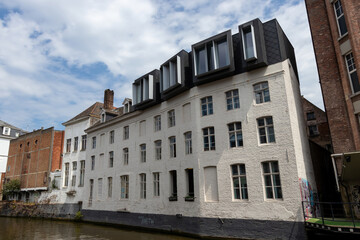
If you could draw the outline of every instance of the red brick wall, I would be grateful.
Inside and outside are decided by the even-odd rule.
[[[51,171],[53,172],[54,171],[57,169],[61,169],[62,163],[62,153],[64,141],[64,131],[55,131],[54,134],[53,146],[52,159]]]

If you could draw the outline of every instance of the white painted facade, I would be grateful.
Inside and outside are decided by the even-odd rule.
[[[10,144],[10,140],[13,138],[9,138],[7,137],[1,136],[0,139],[0,174],[6,172],[6,168],[8,156],[9,148]]]
[[[93,210],[127,211],[137,213],[144,213],[221,218],[240,218],[270,220],[303,221],[299,183],[299,178],[306,179],[315,188],[314,179],[300,96],[299,84],[289,61],[285,61],[255,70],[194,87],[162,103],[141,111],[136,111],[111,120],[88,130],[88,147],[86,151],[85,187],[83,189],[83,208]],[[262,162],[277,161],[279,166],[282,194],[280,199],[266,199]],[[248,199],[234,199],[231,165],[245,163],[248,192]],[[276,143],[260,144],[257,118],[272,116]],[[243,147],[229,148],[229,133],[227,123],[242,122]],[[254,94],[253,85],[265,81],[269,84],[271,102],[256,104]],[[204,151],[203,134],[202,128],[214,127],[216,150]],[[239,90],[240,108],[227,111],[225,92],[235,89]],[[187,194],[187,186],[186,169],[194,169],[194,201],[184,201]],[[200,98],[212,96],[214,114],[202,117]],[[177,201],[169,201],[170,191],[170,173],[173,169],[177,171]],[[65,145],[66,139],[81,135],[86,126],[84,121],[84,125],[68,126],[65,131]],[[120,199],[121,185],[120,178],[124,175],[129,175],[129,199]],[[192,132],[192,154],[185,154],[185,142],[184,133]],[[160,173],[160,196],[154,196],[153,173]],[[80,161],[84,156],[77,153],[64,154],[64,162]],[[176,158],[170,158],[170,150],[169,139],[172,135],[176,137]],[[146,199],[141,199],[140,174],[146,174]],[[162,160],[155,160],[155,143],[158,139],[162,141]],[[169,110],[175,110],[176,126],[168,128],[168,114]],[[161,131],[154,132],[154,118],[161,114]],[[141,162],[140,145],[146,144],[146,162]],[[123,151],[124,147],[129,149],[129,164],[124,166]],[[108,194],[108,178],[112,178],[112,187],[111,198]],[[113,167],[109,167],[109,151],[114,153]],[[129,139],[124,140],[124,126],[129,126]],[[93,180],[93,190],[92,201],[89,201],[90,191],[90,180]],[[110,131],[115,131],[114,143],[109,143]],[[94,170],[91,169],[92,156],[96,157]],[[92,137],[96,137],[96,148],[92,148]]]

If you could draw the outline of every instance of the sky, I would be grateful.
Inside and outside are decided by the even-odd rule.
[[[87,108],[97,101],[103,102],[104,89],[112,89],[115,93],[114,105],[120,107],[125,97],[132,97],[131,83],[137,78],[155,69],[182,49],[190,51],[191,45],[231,28],[233,34],[238,33],[237,26],[258,17],[263,23],[276,17],[295,49],[301,90],[301,94],[323,110],[323,104],[304,0],[184,0],[180,1],[162,0],[63,0],[59,1],[39,0],[0,0],[0,119],[28,131],[53,126],[57,129],[65,129],[61,124]]]

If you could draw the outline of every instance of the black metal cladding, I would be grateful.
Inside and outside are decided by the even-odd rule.
[[[156,104],[161,101],[160,100],[160,92],[159,88],[160,88],[159,82],[160,76],[160,71],[156,69],[152,71],[135,80],[133,84],[133,109],[135,110],[139,110],[147,108]],[[143,79],[147,80],[148,82],[148,87],[142,86],[141,88],[142,81],[144,81]],[[140,97],[138,98],[138,94],[140,94]]]

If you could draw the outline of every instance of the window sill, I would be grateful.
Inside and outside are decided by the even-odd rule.
[[[259,143],[259,146],[269,146],[276,145],[276,142],[273,142],[269,143]]]
[[[340,41],[346,37],[347,35],[348,37],[348,32],[338,38],[337,40]]]
[[[188,196],[183,198],[185,199],[184,200],[187,202],[194,202],[196,197],[192,197]]]
[[[360,91],[359,91],[355,93],[352,93],[349,97],[349,98],[353,98],[359,95],[360,95]]]
[[[177,196],[170,196],[169,199],[169,201],[177,201],[178,200]]]

